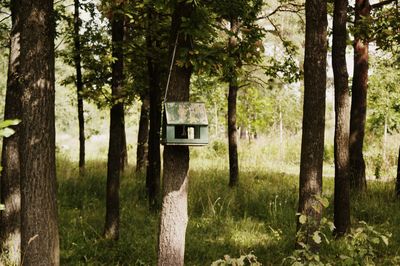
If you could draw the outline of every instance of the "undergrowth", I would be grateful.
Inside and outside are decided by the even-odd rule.
[[[293,171],[272,166],[261,158],[253,158],[258,164],[251,166],[251,148],[242,156],[239,188],[231,189],[228,185],[227,157],[218,155],[219,149],[223,149],[219,144],[212,147],[218,151],[202,148],[192,151],[189,184],[189,221],[186,236],[185,265],[208,265],[218,262],[222,265],[232,265],[238,261],[252,259],[263,265],[281,265],[285,259],[293,255],[296,230],[296,215],[298,195],[298,175],[289,173]],[[58,157],[58,195],[61,248],[61,265],[156,265],[157,247],[158,215],[148,211],[145,187],[145,175],[134,173],[134,167],[128,167],[121,180],[121,221],[119,241],[107,241],[102,238],[105,210],[106,162],[88,161],[86,168],[86,175],[79,178],[77,165],[66,158]],[[390,182],[369,181],[368,186],[368,193],[361,195],[352,195],[352,223],[355,230],[360,227],[360,221],[365,221],[365,226],[370,226],[374,230],[391,234],[387,245],[373,246],[374,256],[373,262],[377,264],[397,265],[400,251],[400,220],[399,203],[392,193],[394,184]],[[338,266],[348,254],[348,243],[343,240],[334,240],[318,252],[319,260]],[[324,178],[324,196],[332,203],[324,212],[324,217],[328,220],[333,221],[333,178]]]

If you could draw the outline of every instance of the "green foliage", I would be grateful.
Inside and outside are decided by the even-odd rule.
[[[8,137],[14,134],[16,132],[9,126],[14,126],[18,125],[21,121],[17,119],[12,119],[14,120],[7,120],[0,122],[0,137]]]
[[[292,255],[284,258],[283,265],[332,265],[375,265],[380,258],[378,250],[382,250],[388,247],[391,234],[385,232],[381,232],[377,230],[372,226],[363,221],[358,222],[357,226],[341,239],[334,239],[332,234],[334,229],[334,224],[323,217],[320,224],[319,229],[314,232],[312,238],[313,242],[312,245],[302,242],[298,243],[299,247],[293,251]],[[325,249],[335,252],[332,254],[322,255],[319,251]],[[298,218],[301,224],[306,223],[307,218],[303,215]],[[332,260],[332,256],[336,256],[336,260]],[[300,230],[298,233],[302,234],[305,233]]]
[[[368,104],[369,110],[368,123],[370,130],[374,130],[375,135],[382,136],[385,122],[388,128],[388,133],[398,132],[400,123],[400,92],[398,89],[398,85],[400,82],[400,65],[393,61],[390,54],[384,54],[380,59],[379,63],[375,64],[376,67],[370,78],[368,97]]]
[[[229,255],[225,255],[224,258],[213,262],[211,265],[212,266],[226,266],[230,265],[235,266],[243,266],[247,265],[252,266],[261,266],[262,264],[258,262],[256,256],[250,253],[250,254],[247,255],[243,255],[238,258],[231,258]]]
[[[346,235],[344,240],[341,243],[343,246],[344,253],[339,256],[342,265],[375,265],[379,255],[380,255],[378,249],[381,250],[385,249],[389,244],[390,233],[382,232],[377,230],[372,226],[363,221],[359,221],[358,226],[351,230],[350,234]]]

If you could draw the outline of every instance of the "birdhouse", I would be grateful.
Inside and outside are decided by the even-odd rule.
[[[164,118],[162,132],[162,145],[184,145],[199,146],[208,144],[208,120],[204,103],[176,102],[166,102],[164,110]]]

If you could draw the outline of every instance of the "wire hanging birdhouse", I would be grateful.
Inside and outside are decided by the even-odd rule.
[[[205,105],[204,103],[178,102],[166,102],[164,108],[164,117],[162,133],[162,145],[183,145],[200,146],[208,144],[208,122]]]

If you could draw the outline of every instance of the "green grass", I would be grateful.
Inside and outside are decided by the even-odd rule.
[[[185,265],[208,265],[228,254],[233,257],[253,252],[264,265],[280,265],[284,259],[293,253],[296,227],[296,215],[298,195],[298,183],[300,144],[300,134],[286,139],[285,144],[281,146],[277,138],[272,136],[250,142],[241,140],[239,147],[240,184],[238,188],[232,189],[228,187],[229,172],[226,141],[215,140],[205,147],[191,149],[189,192],[189,221],[186,236]],[[60,150],[58,161],[58,173],[61,250],[61,265],[156,265],[157,249],[158,215],[148,211],[145,187],[145,176],[135,174],[133,165],[128,168],[121,179],[121,219],[120,238],[118,242],[104,240],[101,236],[104,224],[105,208],[106,162],[106,148],[96,145],[97,150],[87,163],[86,177],[78,177],[77,163],[73,161],[72,149],[67,152]],[[367,195],[352,195],[352,224],[358,228],[358,221],[365,221],[380,232],[392,232],[388,247],[382,246],[376,247],[376,264],[395,265],[400,264],[400,222],[399,201],[393,196],[394,182],[369,181]],[[333,170],[332,154],[325,154],[323,194],[332,203],[324,212],[324,217],[333,220]],[[347,254],[343,241],[334,241],[320,249],[321,259],[337,265],[339,255]],[[134,161],[134,145],[130,145],[130,162]],[[332,153],[331,148],[328,144],[325,152]]]
[[[255,156],[256,165],[252,165],[251,153],[257,148],[250,145],[242,156],[239,188],[232,189],[228,187],[227,157],[218,154],[218,149],[208,148],[192,150],[189,189],[189,222],[186,235],[185,265],[208,265],[227,254],[234,257],[253,252],[264,265],[280,265],[283,259],[291,255],[294,247],[295,222],[298,194],[298,174],[290,174],[292,168],[280,168],[262,157]],[[61,245],[61,265],[156,265],[158,216],[147,210],[144,175],[135,175],[133,166],[126,170],[121,182],[121,219],[120,238],[118,242],[104,240],[101,236],[104,224],[105,207],[106,163],[101,161],[88,161],[86,177],[78,177],[77,164],[61,157],[58,160],[58,193]],[[396,265],[400,254],[400,204],[393,195],[394,184],[390,182],[368,182],[369,192],[364,195],[352,195],[352,222],[365,221],[379,231],[393,233],[388,246],[377,250],[376,257],[378,264]],[[339,255],[344,253],[341,242],[335,242],[321,249],[321,258],[334,263]],[[332,202],[333,186],[333,178],[324,178],[324,195]],[[325,217],[332,220],[332,203],[324,213]]]

